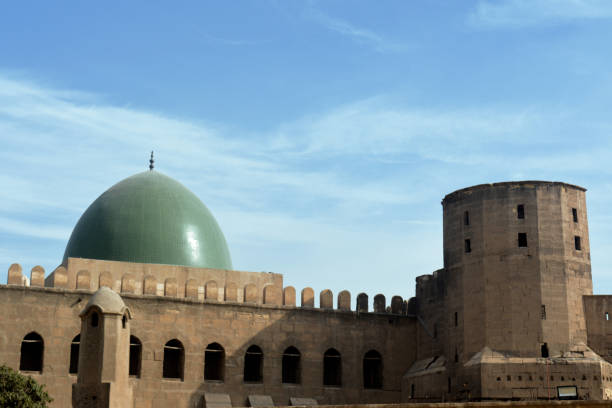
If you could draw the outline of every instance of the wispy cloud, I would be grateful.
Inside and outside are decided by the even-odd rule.
[[[342,19],[330,16],[316,9],[311,9],[307,15],[311,19],[317,22],[330,30],[338,33],[352,40],[359,44],[369,47],[378,52],[384,53],[391,52],[401,52],[406,50],[408,46],[387,39],[371,30],[355,26],[347,21]]]
[[[608,0],[501,0],[497,1],[487,0],[480,0],[475,9],[469,16],[469,22],[474,25],[486,28],[501,27],[518,27],[555,24],[565,22],[584,19],[595,19],[612,18],[612,3]]]
[[[147,168],[148,150],[156,150],[157,168],[187,185],[210,206],[228,237],[236,268],[287,272],[287,283],[304,286],[314,279],[337,280],[337,289],[357,290],[360,280],[375,288],[368,278],[375,269],[405,280],[440,267],[439,199],[452,189],[475,183],[504,180],[519,173],[527,178],[549,177],[580,183],[567,175],[585,174],[603,176],[612,174],[611,168],[602,165],[612,152],[607,136],[610,124],[589,128],[591,121],[558,109],[554,113],[539,108],[477,107],[457,109],[426,109],[397,105],[381,97],[359,101],[286,122],[248,138],[243,130],[139,109],[108,104],[99,97],[55,89],[0,75],[0,234],[3,241],[18,236],[40,240],[29,246],[40,251],[40,259],[61,258],[62,245],[83,210],[105,189],[125,177]],[[336,270],[348,267],[357,279],[349,285]],[[574,134],[591,134],[592,144],[576,144]],[[419,257],[403,257],[406,248],[413,248]],[[15,256],[26,256],[15,245]],[[393,279],[387,285],[394,290]]]
[[[448,165],[483,166],[501,169],[505,165],[520,166],[526,174],[544,169],[555,169],[562,168],[566,171],[585,171],[599,169],[609,174],[611,170],[602,169],[598,162],[588,159],[595,157],[603,158],[612,151],[607,135],[611,127],[587,121],[575,112],[532,107],[515,108],[505,107],[479,107],[438,110],[394,106],[382,98],[375,98],[345,105],[320,115],[308,117],[280,126],[273,144],[286,152],[290,151],[297,155],[325,157],[356,155],[383,162],[398,163],[413,159]],[[578,149],[564,149],[560,146],[571,146],[577,133],[590,134],[593,142]],[[542,156],[542,150],[546,150],[549,154]]]
[[[14,219],[0,216],[0,231],[14,235],[26,236],[45,239],[49,239],[67,241],[70,236],[71,228],[64,225],[58,226],[52,226],[39,223],[40,222],[35,223],[19,221]]]

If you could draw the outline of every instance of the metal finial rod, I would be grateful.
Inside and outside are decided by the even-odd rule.
[[[151,154],[149,162],[150,163],[149,168],[149,169],[151,172],[154,168],[154,160],[153,151],[151,151]]]

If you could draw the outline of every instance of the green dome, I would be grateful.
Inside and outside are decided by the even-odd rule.
[[[199,198],[177,181],[156,171],[147,171],[130,177],[114,185],[94,201],[80,218],[71,235],[64,254],[63,263],[70,257],[143,263],[165,264],[223,269],[232,269],[231,259],[224,236],[212,214]]]

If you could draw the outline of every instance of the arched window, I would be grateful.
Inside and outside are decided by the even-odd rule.
[[[140,341],[136,336],[130,335],[130,342],[129,365],[129,376],[140,377],[141,369],[141,365],[142,345]]]
[[[331,386],[340,387],[342,382],[342,367],[341,356],[339,352],[334,348],[330,348],[324,353],[323,368],[324,373],[323,378],[323,386]]]
[[[374,350],[370,350],[364,355],[363,364],[363,380],[364,388],[373,388],[375,389],[382,388],[383,381],[382,380],[382,357],[378,352]]]
[[[70,347],[70,357],[69,374],[77,374],[78,370],[79,353],[80,343],[80,334],[77,334],[72,340]]]
[[[244,367],[244,382],[262,382],[263,378],[263,353],[261,349],[255,345],[251,345],[247,350],[245,354]]]
[[[182,343],[176,339],[172,339],[165,344],[164,348],[163,371],[163,378],[183,379],[184,357],[184,349]]]
[[[217,343],[211,343],[206,347],[205,354],[204,379],[208,381],[224,381],[225,355],[223,347]]]
[[[44,344],[42,337],[38,333],[32,332],[26,335],[22,341],[21,345],[20,366],[20,371],[35,371],[42,372],[43,366]]]
[[[93,312],[90,317],[91,325],[92,327],[96,327],[98,326],[99,318],[98,313],[94,312]]]
[[[300,384],[300,363],[301,355],[298,349],[290,345],[284,352],[282,356],[282,383],[295,384]]]

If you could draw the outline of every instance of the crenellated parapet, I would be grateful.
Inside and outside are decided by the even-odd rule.
[[[430,274],[423,275],[416,277],[416,286],[415,295],[417,304],[423,303],[421,304],[435,303],[443,301],[447,287],[447,275],[445,269],[439,269]]]
[[[264,277],[271,275],[280,276],[281,280],[269,279],[259,283],[252,275],[259,277],[263,273],[232,271],[221,271],[209,270],[225,279],[213,279],[205,273],[200,276],[192,275],[167,277],[160,273],[155,274],[148,270],[141,274],[134,266],[145,265],[124,263],[128,270],[120,275],[114,270],[85,269],[66,267],[61,265],[45,278],[45,271],[40,265],[32,268],[29,279],[23,275],[22,267],[16,263],[9,266],[7,284],[12,286],[33,287],[43,287],[68,290],[94,292],[102,287],[107,287],[121,294],[151,297],[181,298],[204,303],[224,303],[254,305],[264,305],[282,307],[347,312],[400,315],[408,315],[407,302],[400,296],[393,296],[388,305],[384,294],[375,294],[371,308],[369,304],[369,296],[363,292],[357,295],[353,308],[351,304],[351,293],[347,290],[340,291],[334,301],[334,293],[329,288],[319,292],[319,306],[315,308],[315,291],[308,286],[300,292],[300,303],[297,302],[296,289],[291,286],[283,287],[281,275],[265,273]],[[233,272],[237,281],[227,279],[227,272]],[[109,261],[98,261],[86,260],[95,263],[109,263]]]

